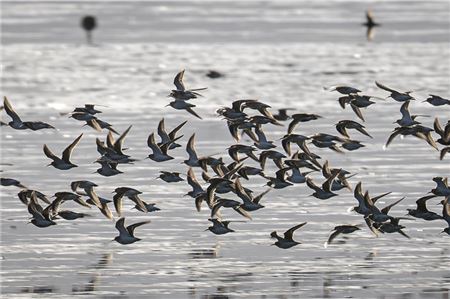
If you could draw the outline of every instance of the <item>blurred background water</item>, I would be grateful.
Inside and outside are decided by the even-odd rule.
[[[187,119],[182,145],[195,131],[199,155],[217,154],[226,155],[226,148],[233,143],[224,121],[215,115],[215,110],[240,98],[257,98],[275,108],[290,107],[296,112],[319,113],[324,119],[298,126],[296,133],[306,134],[321,132],[336,134],[333,124],[342,119],[355,119],[352,111],[338,106],[336,93],[325,92],[322,87],[338,84],[355,86],[369,94],[383,97],[387,94],[374,86],[375,79],[402,90],[414,90],[418,100],[410,105],[411,113],[431,115],[422,119],[424,125],[431,126],[435,116],[443,123],[450,118],[450,109],[419,102],[431,93],[449,97],[450,57],[450,1],[160,1],[144,2],[2,1],[2,90],[24,120],[43,120],[57,127],[57,131],[18,131],[1,126],[1,177],[14,177],[29,187],[51,195],[58,191],[68,191],[71,180],[85,179],[97,182],[100,196],[110,198],[115,187],[128,186],[142,190],[144,200],[157,203],[161,211],[147,215],[131,210],[132,205],[125,200],[124,211],[128,223],[151,219],[152,223],[137,229],[136,234],[142,241],[126,247],[110,242],[116,235],[114,224],[95,211],[87,211],[92,217],[75,221],[58,221],[58,225],[43,230],[27,224],[29,215],[12,187],[1,189],[1,268],[2,298],[71,298],[76,295],[94,298],[447,298],[450,285],[449,237],[441,233],[446,222],[404,221],[410,240],[398,234],[386,234],[376,239],[366,228],[325,249],[323,245],[334,225],[364,223],[360,216],[346,211],[357,203],[351,192],[341,191],[338,196],[324,202],[309,196],[312,192],[304,185],[272,191],[261,201],[267,208],[254,212],[252,221],[229,225],[237,231],[220,237],[207,232],[209,211],[196,212],[193,200],[182,195],[190,190],[186,183],[166,184],[155,178],[160,170],[187,171],[186,165],[180,164],[187,156],[184,147],[174,150],[174,160],[162,164],[143,159],[151,152],[145,142],[163,116],[169,129]],[[438,152],[419,140],[411,138],[397,139],[384,151],[383,147],[399,116],[399,103],[388,100],[374,105],[364,111],[366,126],[373,139],[356,135],[367,147],[342,155],[321,149],[314,150],[334,167],[341,167],[358,174],[349,181],[354,187],[359,180],[373,195],[393,191],[380,205],[385,205],[404,196],[405,200],[393,208],[392,215],[401,216],[434,186],[433,177],[450,175],[448,158],[439,162]],[[96,169],[95,137],[106,137],[61,114],[86,103],[103,104],[101,118],[109,122],[120,132],[133,125],[125,142],[129,155],[142,161],[120,167],[124,174],[107,178],[92,174]],[[203,98],[195,99],[196,110],[205,120],[198,120],[185,113],[165,107],[175,74],[185,68],[185,84],[189,87],[208,87]],[[73,153],[73,161],[80,166],[67,172],[45,167],[49,162],[41,150],[44,142],[57,154],[82,132],[84,137]],[[303,243],[289,250],[282,250],[270,245],[270,231],[281,232],[304,220],[309,223],[293,236]],[[96,15],[100,26],[93,32],[94,45],[86,45],[84,32],[79,26],[80,18],[88,14]],[[364,13],[371,8],[375,19],[383,25],[376,28],[373,40],[367,42]],[[265,190],[263,179],[257,178],[242,183],[256,192]],[[285,134],[286,127],[268,127],[268,137],[276,141]],[[212,79],[205,76],[210,69],[224,73],[224,78]],[[241,220],[234,212],[224,211],[225,219]],[[430,200],[429,208],[439,213],[438,200]],[[267,173],[271,175],[276,168],[269,163]],[[67,208],[87,212],[69,203]],[[2,121],[10,120],[3,112]]]

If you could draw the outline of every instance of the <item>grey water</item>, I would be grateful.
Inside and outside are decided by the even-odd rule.
[[[386,234],[376,237],[365,227],[327,247],[323,246],[334,226],[344,224],[364,224],[361,216],[347,211],[358,202],[348,190],[339,191],[339,196],[324,201],[308,196],[313,192],[303,184],[269,192],[261,201],[265,208],[252,213],[253,221],[230,223],[235,232],[219,237],[205,230],[209,225],[210,210],[196,211],[193,199],[182,196],[191,190],[185,182],[168,184],[156,179],[160,170],[187,172],[185,143],[195,131],[198,155],[227,156],[227,147],[234,143],[224,121],[214,111],[236,99],[255,98],[272,106],[271,112],[288,106],[298,113],[315,113],[324,116],[320,120],[299,125],[294,132],[307,135],[319,132],[337,134],[333,125],[343,118],[357,120],[350,108],[342,110],[337,101],[339,95],[322,89],[337,84],[355,86],[368,94],[384,98],[388,95],[374,85],[376,80],[401,90],[413,90],[417,101],[410,104],[410,113],[429,115],[420,119],[423,124],[431,127],[436,116],[444,123],[450,118],[450,108],[421,103],[431,93],[450,98],[450,5],[448,1],[154,1],[148,2],[2,1],[2,91],[23,119],[44,121],[56,126],[56,131],[20,131],[1,126],[1,176],[15,178],[27,186],[51,196],[58,191],[69,191],[71,181],[84,179],[97,183],[99,196],[111,199],[115,187],[128,186],[141,190],[143,200],[157,204],[162,210],[147,215],[131,209],[133,205],[125,200],[124,213],[127,223],[149,220],[153,222],[135,230],[142,241],[125,246],[110,241],[118,234],[113,224],[98,212],[67,203],[67,208],[91,214],[88,218],[71,221],[58,220],[58,225],[43,229],[31,225],[26,207],[17,198],[17,187],[0,187],[1,259],[1,298],[412,298],[448,298],[450,286],[450,238],[441,232],[446,225],[444,221],[401,220],[410,239],[397,234]],[[407,208],[414,208],[416,200],[434,188],[433,176],[449,177],[450,171],[449,156],[440,162],[437,151],[415,137],[398,138],[387,148],[383,147],[400,117],[400,104],[389,98],[363,110],[366,127],[373,139],[350,131],[350,136],[366,145],[358,151],[339,154],[323,148],[313,150],[331,165],[358,174],[349,180],[353,187],[360,181],[372,195],[393,191],[378,204],[384,206],[402,197],[407,197],[391,210],[393,216],[405,216]],[[140,160],[131,165],[118,165],[124,174],[106,178],[97,174],[95,138],[106,139],[106,132],[98,133],[63,114],[85,103],[102,104],[100,117],[120,132],[133,125],[124,145],[129,155]],[[183,147],[172,151],[175,160],[157,163],[145,158],[150,152],[146,140],[163,116],[170,129],[187,119],[189,123],[181,130]],[[174,75],[184,68],[187,87],[208,87],[203,97],[193,100],[203,121],[167,106]],[[41,149],[44,143],[58,154],[83,131],[84,135],[71,158],[78,167],[65,172],[45,166],[50,162]],[[270,232],[281,232],[300,222],[309,222],[293,236],[303,244],[284,251],[271,245]],[[85,13],[98,16],[99,28],[93,32],[94,45],[87,45],[78,21]],[[381,26],[376,28],[373,40],[367,41],[363,24],[365,10],[371,8]],[[279,146],[287,127],[265,125],[268,137]],[[241,183],[258,193],[266,190],[264,178],[253,178]],[[244,220],[237,213],[224,210],[223,215],[226,220]],[[224,73],[224,78],[212,79],[205,76],[210,69]],[[441,213],[438,198],[429,201],[430,210]],[[272,175],[277,168],[269,162],[265,173]],[[315,182],[320,183],[320,174],[311,174]],[[1,120],[10,121],[2,111]],[[241,143],[252,144],[244,138]]]

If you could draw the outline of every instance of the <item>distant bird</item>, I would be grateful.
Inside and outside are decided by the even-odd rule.
[[[288,129],[288,134],[291,134],[294,129],[298,123],[303,122],[307,122],[312,120],[316,120],[323,117],[319,116],[321,115],[314,114],[301,113],[297,114],[293,114],[291,117],[293,119],[290,123]]]
[[[124,196],[128,198],[132,201],[137,205],[139,206],[141,212],[142,211],[147,212],[147,210],[146,206],[143,202],[139,197],[139,194],[142,194],[142,192],[132,188],[126,187],[118,187],[120,188],[116,188],[114,192],[116,193],[113,197],[115,209],[119,217],[121,217],[122,213],[122,199]]]
[[[56,224],[51,218],[50,214],[51,210],[49,208],[43,209],[42,208],[37,202],[37,200],[35,192],[31,192],[31,199],[29,203],[28,204],[28,211],[33,217],[31,221],[29,222],[31,223],[38,227],[43,228],[53,225],[57,225]]]
[[[53,166],[58,169],[63,170],[67,170],[77,166],[70,161],[70,158],[74,148],[78,144],[81,139],[83,135],[83,133],[82,133],[64,150],[62,154],[62,158],[55,156],[47,146],[48,145],[44,144],[43,148],[45,155],[49,158],[53,160],[48,166],[52,165]]]
[[[324,87],[325,90],[332,91],[336,91],[342,94],[347,95],[353,94],[357,94],[362,91],[358,89],[350,86],[341,85],[337,85],[337,86],[328,87]]]
[[[184,179],[180,177],[180,173],[178,172],[160,171],[160,175],[156,178],[159,178],[168,183],[179,182],[184,180]]]
[[[381,26],[380,24],[375,22],[373,18],[373,16],[371,10],[367,10],[366,13],[366,22],[362,24],[363,26],[367,27],[367,31],[366,34],[367,40],[371,41],[373,38],[373,31],[374,27]]]
[[[135,242],[140,241],[141,239],[134,236],[134,230],[138,227],[151,222],[152,221],[146,221],[140,222],[130,225],[125,228],[124,224],[125,220],[124,216],[116,222],[115,226],[116,228],[119,232],[119,236],[117,236],[113,239],[117,242],[124,245],[131,244]]]
[[[147,157],[156,162],[162,162],[166,161],[171,160],[174,158],[172,156],[168,155],[168,147],[169,149],[171,143],[177,140],[183,136],[180,136],[172,141],[172,142],[161,145],[161,147],[157,145],[154,137],[154,133],[151,133],[147,139],[147,143],[148,147],[152,150],[152,153],[148,155],[149,156]]]
[[[395,101],[400,102],[404,102],[412,100],[415,100],[415,98],[410,95],[412,92],[413,91],[400,92],[391,88],[387,87],[387,86],[376,81],[375,82],[376,86],[391,93],[389,97],[393,98]]]
[[[14,110],[12,106],[6,96],[4,96],[4,108],[6,112],[12,119],[8,124],[11,128],[19,130],[30,129],[34,131],[42,129],[55,129],[54,127],[46,123],[39,121],[29,121],[23,122],[16,112]]]
[[[92,31],[97,28],[97,21],[95,17],[90,15],[86,15],[88,16],[84,16],[81,20],[81,26],[86,32],[87,43],[90,44],[92,43]]]
[[[208,88],[206,88],[186,89],[186,88],[183,81],[185,70],[181,70],[175,77],[174,80],[174,84],[177,88],[168,95],[176,100],[181,101],[187,101],[191,99],[197,98],[199,96],[203,96],[196,91],[199,91],[204,90]],[[187,109],[185,108],[177,108],[173,106],[175,105],[170,105],[176,109]],[[176,105],[181,106],[181,102]],[[194,106],[188,106],[191,107],[196,107]]]
[[[437,95],[430,94],[430,95],[431,96],[422,102],[427,102],[434,106],[437,106],[450,105],[450,101],[449,99],[445,99]]]
[[[169,133],[166,132],[165,127],[164,118],[162,118],[158,125],[158,127],[157,131],[162,141],[156,144],[160,147],[165,144],[170,143],[169,150],[174,148],[181,147],[182,146],[174,142],[178,139],[181,137],[176,137],[177,132],[188,122],[186,121],[185,121],[180,124],[176,127]]]
[[[216,79],[219,78],[224,77],[224,74],[223,74],[219,72],[214,70],[210,70],[206,75],[208,77],[212,79]]]
[[[170,106],[178,110],[185,110],[196,117],[200,119],[202,119],[202,117],[197,114],[192,108],[197,106],[189,103],[184,100],[179,100],[177,99],[171,102],[167,105],[165,106]]]
[[[282,237],[278,236],[276,231],[274,231],[270,234],[271,238],[276,238],[277,240],[273,245],[283,249],[287,249],[297,245],[301,243],[300,242],[294,241],[293,238],[293,233],[298,229],[308,223],[306,222],[299,224],[291,228],[284,233],[284,237]]]
[[[327,241],[324,245],[325,249],[329,244],[331,244],[334,239],[340,234],[349,234],[361,229],[357,226],[351,225],[339,225],[341,226],[336,226],[333,230]]]

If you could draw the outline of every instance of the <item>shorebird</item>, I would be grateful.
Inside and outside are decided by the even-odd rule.
[[[450,146],[443,148],[440,153],[440,160],[443,160],[445,156],[449,151],[450,153]]]
[[[386,149],[392,141],[399,135],[412,135],[420,139],[424,140],[430,145],[437,150],[438,150],[438,148],[434,140],[431,135],[431,131],[433,131],[432,129],[419,125],[415,125],[411,127],[399,127],[395,128],[393,132],[389,137],[385,145]]]
[[[98,163],[101,164],[101,168],[97,169],[96,172],[103,176],[109,177],[123,173],[123,172],[117,169],[118,163],[114,161],[106,159],[103,155],[103,157],[95,161],[94,163]]]
[[[134,236],[134,230],[138,227],[151,222],[152,221],[146,221],[140,222],[130,225],[125,228],[124,224],[125,220],[124,216],[116,222],[115,226],[118,231],[119,231],[119,236],[114,237],[114,240],[121,244],[125,245],[134,243],[135,242],[140,241],[141,239]]]
[[[122,199],[124,196],[128,198],[132,201],[137,205],[139,206],[140,211],[144,211],[147,212],[147,210],[146,206],[143,201],[139,198],[139,194],[142,194],[142,192],[132,188],[126,187],[118,187],[120,188],[116,188],[114,192],[116,193],[113,197],[114,205],[117,213],[120,218],[122,214]]]
[[[282,237],[278,236],[276,231],[274,231],[270,234],[271,238],[276,238],[277,240],[273,245],[283,249],[287,249],[297,245],[301,243],[300,242],[294,241],[293,238],[293,233],[298,229],[308,223],[306,222],[299,224],[291,228],[284,233],[284,237]]]
[[[67,170],[77,166],[70,161],[70,158],[73,150],[80,140],[83,135],[83,133],[82,133],[64,150],[62,154],[62,158],[55,156],[47,146],[48,145],[44,144],[43,148],[45,155],[49,158],[53,160],[48,166],[52,165],[53,166],[58,169],[63,170]]]
[[[442,233],[446,232],[449,236],[450,234],[450,205],[449,200],[450,196],[448,196],[440,203],[443,205],[442,218],[447,222],[448,226],[448,227],[443,230]]]
[[[18,197],[23,204],[28,205],[29,201],[28,199],[32,200],[31,199],[32,192],[33,193],[34,193],[36,197],[36,199],[40,199],[41,200],[47,204],[51,204],[51,202],[47,197],[46,195],[38,191],[29,189],[23,189],[18,194],[17,193]]]
[[[450,101],[449,99],[445,99],[437,95],[430,94],[429,96],[431,96],[424,101],[422,102],[427,102],[434,106],[437,106],[450,105]]]
[[[161,147],[157,145],[154,137],[154,133],[151,133],[148,138],[147,143],[148,147],[153,151],[151,155],[150,153],[147,157],[156,162],[162,162],[167,161],[173,159],[173,157],[169,156],[167,153],[169,147],[171,143],[168,143],[161,145]],[[181,137],[181,136],[176,139],[174,140],[176,140]]]
[[[20,181],[10,178],[0,178],[0,184],[3,186],[13,186],[24,189],[27,189],[27,187],[23,185]]]
[[[208,88],[206,88],[186,89],[184,84],[183,82],[184,74],[185,70],[181,70],[175,77],[174,80],[174,84],[176,87],[176,89],[172,91],[169,95],[169,96],[174,98],[175,99],[183,102],[197,97],[202,95],[197,92],[198,91],[204,90]],[[176,109],[186,109],[184,108],[177,108],[173,107]],[[195,114],[193,115],[195,115],[200,118],[200,117]],[[192,107],[196,107],[194,106],[189,106]],[[193,112],[188,111],[191,113]]]
[[[336,125],[336,129],[339,133],[345,137],[350,138],[347,132],[347,129],[354,129],[367,136],[371,138],[373,137],[366,131],[364,126],[355,121],[349,120],[340,120]]]
[[[185,110],[196,117],[200,119],[202,119],[203,118],[196,113],[192,108],[197,106],[196,105],[186,102],[183,100],[174,100],[167,105],[165,106],[170,106],[175,109],[180,110]]]
[[[87,43],[90,44],[92,43],[92,32],[97,26],[97,22],[95,17],[94,16],[86,15],[88,16],[84,16],[81,20],[81,26],[86,32]]]
[[[11,128],[19,130],[30,129],[34,131],[36,130],[45,129],[55,129],[54,127],[46,123],[39,121],[29,121],[23,122],[16,112],[15,112],[6,96],[4,96],[4,108],[6,112],[12,119],[8,124]]]
[[[206,229],[217,235],[220,235],[225,234],[231,232],[235,232],[227,226],[232,222],[230,221],[222,221],[218,219],[212,218],[214,219],[208,219],[208,221],[210,221],[214,224]]]
[[[95,109],[95,105],[93,104],[85,104],[84,107],[77,107],[72,111],[75,112],[82,112],[87,113],[93,115],[97,114],[98,113],[102,113],[102,111]]]
[[[357,94],[362,91],[358,89],[353,87],[342,85],[336,85],[338,86],[334,86],[327,88],[328,87],[324,87],[325,90],[332,91],[336,91],[342,94],[347,95],[353,94]]]
[[[448,179],[446,178],[438,177],[434,177],[433,180],[436,184],[436,188],[433,188],[430,192],[437,196],[446,196],[444,197],[450,196],[450,188],[448,184]]]
[[[429,199],[434,198],[437,196],[435,195],[430,195],[419,198],[416,202],[417,206],[417,208],[415,209],[407,209],[408,213],[408,215],[410,215],[416,218],[420,218],[428,221],[441,219],[443,218],[439,215],[427,209],[426,203]]]
[[[402,119],[396,120],[395,124],[396,123],[402,127],[409,127],[415,125],[420,124],[420,122],[415,121],[416,115],[411,116],[410,112],[409,111],[409,105],[410,101],[407,101],[403,103],[400,109],[401,115],[402,113]]]
[[[379,232],[384,233],[393,233],[397,232],[409,239],[410,237],[402,230],[403,228],[404,230],[405,226],[399,224],[400,219],[404,219],[400,217],[394,218],[396,217],[390,217],[389,222],[385,222],[381,223],[377,222],[374,223],[374,226]]]
[[[325,243],[324,245],[325,249],[329,244],[331,244],[334,239],[340,234],[349,234],[361,229],[357,226],[351,225],[342,225],[334,227],[333,231],[330,235],[328,239]]]
[[[375,82],[376,86],[391,93],[389,97],[393,98],[396,101],[400,102],[404,102],[412,100],[415,100],[415,98],[410,95],[412,92],[413,91],[401,92],[388,87],[376,81]]]
[[[30,201],[28,204],[28,212],[32,215],[33,219],[29,222],[31,223],[38,227],[43,228],[53,225],[57,225],[56,224],[51,218],[50,212],[51,212],[50,208],[42,209],[42,208],[37,202],[37,200],[35,192],[31,192],[31,196]]]
[[[144,205],[146,209],[143,209],[142,206],[141,206],[137,204],[134,206],[134,209],[136,209],[142,212],[147,213],[151,212],[160,211],[161,209],[157,207],[156,208],[156,203],[148,203],[142,200],[142,202]]]
[[[188,184],[192,187],[192,191],[190,191],[185,195],[188,195],[192,197],[193,198],[195,198],[200,194],[205,192],[202,187],[197,180],[194,173],[192,168],[190,166],[189,169],[187,173],[187,180]]]
[[[374,27],[380,26],[380,24],[375,22],[373,18],[373,16],[371,10],[367,10],[366,13],[366,22],[362,24],[363,26],[367,27],[367,31],[366,34],[367,40],[371,41],[373,39],[374,31],[373,32]]]
[[[435,118],[434,123],[434,129],[436,133],[441,137],[435,141],[445,146],[449,146],[450,144],[450,120],[448,120],[446,125],[444,129],[442,129],[438,118]]]
[[[291,134],[294,129],[297,125],[298,123],[303,122],[307,122],[312,120],[316,120],[320,118],[322,118],[322,116],[315,114],[301,113],[297,113],[299,114],[294,114],[291,116],[292,120],[289,124],[287,134]]]
[[[273,116],[276,120],[281,121],[285,121],[291,118],[287,113],[288,110],[295,110],[291,108],[281,108],[283,109],[278,109],[278,114],[274,114]]]
[[[311,178],[307,177],[306,182],[307,186],[313,190],[314,190],[314,193],[312,194],[311,195],[319,199],[325,200],[338,195],[338,194],[332,192],[331,189],[332,184],[334,179],[335,179],[338,174],[338,172],[336,172],[330,176],[322,185],[323,186],[319,187],[315,185]]]
[[[156,178],[159,178],[168,183],[179,182],[184,180],[184,179],[180,177],[180,173],[178,172],[160,171],[160,175]]]
[[[170,143],[169,150],[174,148],[181,147],[182,146],[174,142],[177,140],[181,137],[176,138],[176,133],[188,122],[186,121],[182,122],[181,124],[176,127],[169,133],[166,132],[165,127],[164,118],[162,118],[158,125],[158,127],[157,131],[162,141],[156,144],[160,147],[165,144]]]
[[[99,208],[102,208],[100,200],[98,196],[94,191],[94,187],[98,187],[98,185],[90,181],[84,180],[80,180],[82,181],[75,181],[71,182],[71,189],[78,194],[83,195],[88,195],[90,199],[93,204]],[[83,189],[85,193],[81,193],[76,189]]]

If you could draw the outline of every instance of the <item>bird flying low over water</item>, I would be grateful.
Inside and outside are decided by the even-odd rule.
[[[276,238],[277,240],[273,245],[283,249],[287,249],[297,245],[301,243],[294,240],[293,239],[293,235],[295,231],[296,230],[302,227],[308,223],[306,222],[299,224],[289,229],[284,233],[284,237],[279,237],[276,231],[274,231],[270,234],[271,238]]]
[[[82,133],[64,150],[62,154],[62,158],[60,158],[53,154],[46,144],[44,144],[43,148],[45,155],[49,158],[53,160],[48,166],[52,165],[53,166],[58,169],[63,170],[67,170],[77,166],[70,161],[71,155],[75,147],[80,141],[83,135],[83,133]]]
[[[183,81],[184,77],[185,70],[182,70],[175,76],[174,80],[174,84],[176,87],[176,89],[172,91],[169,95],[169,96],[175,98],[173,99],[185,101],[196,98],[202,95],[197,92],[198,91],[204,90],[208,89],[206,87],[202,88],[190,89],[186,89],[186,88]]]
[[[117,221],[115,226],[118,231],[119,231],[119,235],[114,238],[115,241],[123,245],[131,244],[133,243],[142,240],[139,238],[135,237],[134,232],[134,230],[138,227],[151,222],[152,221],[146,221],[140,222],[130,225],[125,228],[125,218],[123,217]]]
[[[15,129],[20,130],[30,129],[34,131],[42,129],[55,129],[54,127],[44,122],[40,121],[27,121],[23,122],[19,116],[14,110],[12,106],[6,96],[4,96],[4,108],[7,114],[11,117],[12,121],[11,120],[8,124],[11,128]]]

